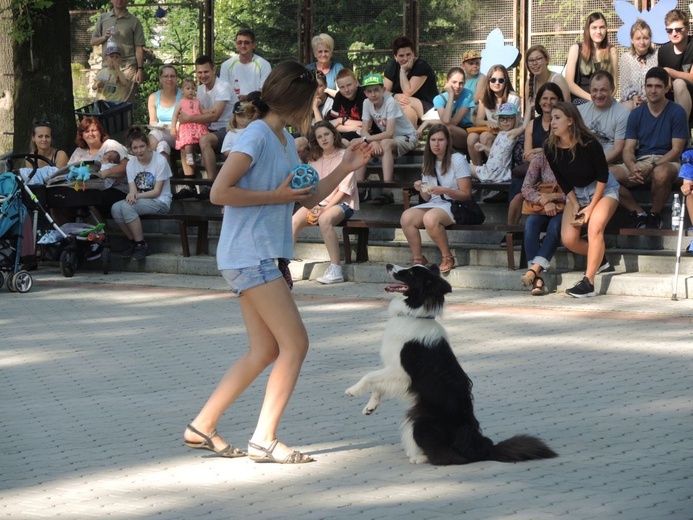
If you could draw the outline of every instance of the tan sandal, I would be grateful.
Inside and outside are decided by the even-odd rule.
[[[537,272],[536,270],[530,268],[526,272],[520,279],[522,283],[525,287],[532,287],[534,282],[536,278],[540,276],[541,271]],[[532,273],[532,275],[529,274]]]
[[[278,459],[274,457],[273,452],[279,442],[276,438],[267,449],[253,442],[249,441],[248,446],[253,449],[262,452],[262,455],[249,455],[249,459],[257,463],[297,464],[313,462],[316,460],[315,459],[296,450],[289,454],[283,459]]]
[[[547,293],[547,289],[544,281],[542,277],[537,275],[534,280],[532,286],[530,293],[533,296],[542,296]]]
[[[443,256],[442,261],[440,267],[440,273],[444,273],[448,272],[453,269],[455,262],[455,261],[453,256]]]
[[[425,266],[429,264],[429,262],[426,257],[422,255],[423,256],[418,257],[414,257],[411,261],[411,265],[421,265]]]
[[[183,441],[186,447],[194,449],[205,449],[216,453],[218,456],[228,458],[234,458],[243,457],[248,454],[244,451],[229,444],[223,449],[216,448],[212,440],[213,438],[218,436],[216,429],[207,436],[195,428],[189,423],[186,428],[203,439],[201,442]]]

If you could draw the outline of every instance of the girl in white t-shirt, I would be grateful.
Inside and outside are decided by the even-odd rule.
[[[454,266],[454,258],[451,253],[445,227],[455,223],[451,208],[451,200],[469,200],[472,196],[471,171],[468,163],[462,154],[452,153],[452,141],[449,129],[445,124],[435,124],[430,127],[423,155],[423,165],[422,180],[415,182],[413,186],[419,193],[424,203],[408,209],[401,215],[400,224],[413,255],[412,264],[426,265],[429,261],[423,256],[420,229],[425,229],[442,253],[441,272],[449,272]]]
[[[273,68],[262,88],[262,98],[251,101],[260,118],[250,124],[239,138],[216,178],[210,193],[211,203],[224,206],[223,222],[217,252],[218,267],[238,300],[248,335],[249,349],[226,373],[198,415],[187,427],[184,433],[185,445],[191,448],[210,450],[222,457],[238,457],[248,455],[252,461],[291,464],[311,462],[313,458],[289,448],[277,439],[277,428],[296,384],[308,347],[308,336],[294,299],[276,263],[277,258],[293,258],[291,219],[295,202],[311,209],[334,190],[347,175],[368,162],[371,148],[362,141],[353,143],[345,153],[339,166],[321,180],[314,192],[309,188],[295,189],[291,188],[292,169],[300,163],[293,138],[284,128],[288,125],[302,127],[309,121],[317,84],[314,77],[302,64],[287,60]],[[217,433],[217,424],[222,415],[265,369],[272,364],[257,424],[246,452],[227,443]]]
[[[140,215],[165,213],[169,211],[172,198],[169,178],[173,175],[168,162],[161,154],[150,149],[148,137],[144,131],[138,127],[132,127],[127,134],[127,139],[131,152],[135,156],[135,160],[128,161],[126,168],[129,190],[125,200],[115,203],[111,209],[112,216],[130,242],[128,246],[122,253],[122,257],[127,259],[144,260],[150,252],[147,244],[144,239]]]
[[[233,113],[227,126],[227,132],[224,138],[221,148],[221,152],[227,157],[231,151],[235,142],[245,129],[257,116],[256,111],[248,107],[251,103],[238,101],[234,104]]]
[[[292,217],[292,231],[295,244],[301,230],[305,227],[319,225],[330,259],[330,264],[324,276],[317,278],[318,283],[330,284],[344,281],[340,261],[340,249],[337,235],[334,228],[349,219],[358,208],[359,203],[356,179],[352,171],[326,198],[313,208],[300,207]],[[329,174],[340,163],[345,152],[345,147],[338,132],[332,124],[326,121],[321,121],[314,125],[309,136],[312,159],[309,163],[318,173],[321,179]]]

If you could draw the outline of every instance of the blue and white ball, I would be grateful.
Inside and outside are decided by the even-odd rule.
[[[319,174],[312,166],[305,164],[301,164],[292,169],[293,176],[290,184],[293,189],[299,189],[312,187],[311,193],[315,192],[317,188],[319,180]]]

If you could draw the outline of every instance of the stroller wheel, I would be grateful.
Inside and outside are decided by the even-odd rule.
[[[111,259],[111,252],[110,247],[103,247],[101,260],[102,262],[102,271],[105,275],[109,274],[110,265]]]
[[[60,259],[60,270],[63,276],[68,278],[73,277],[77,270],[78,264],[78,260],[76,252],[73,250],[67,249],[61,252]]]
[[[0,274],[0,289],[1,289],[4,283],[4,277],[1,271]]]
[[[16,289],[13,282],[13,275],[9,275],[7,279],[7,289],[11,292],[16,292]]]
[[[20,293],[26,293],[30,291],[33,285],[33,279],[30,274],[26,271],[23,270],[16,273],[11,277],[12,283],[16,291]]]

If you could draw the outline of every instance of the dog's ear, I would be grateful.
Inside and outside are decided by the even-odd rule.
[[[440,275],[440,273],[439,266],[436,264],[429,264],[427,267],[432,273],[436,275]]]

